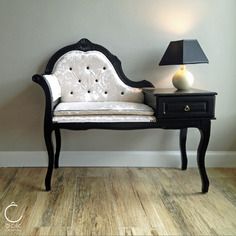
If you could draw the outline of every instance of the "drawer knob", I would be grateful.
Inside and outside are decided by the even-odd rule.
[[[185,113],[186,112],[190,111],[190,108],[187,104],[184,108]]]

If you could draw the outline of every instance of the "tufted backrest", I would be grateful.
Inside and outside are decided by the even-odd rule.
[[[113,65],[107,57],[102,52],[94,50],[89,51],[73,50],[61,56],[56,62],[53,68],[52,74],[58,79],[61,89],[61,102],[81,102],[92,101],[90,102],[99,101],[121,101],[143,103],[143,98],[142,89],[129,86],[122,81],[118,75]]]

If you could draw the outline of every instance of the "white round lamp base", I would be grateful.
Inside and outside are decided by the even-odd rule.
[[[181,67],[175,74],[172,79],[172,84],[173,82],[174,87],[180,90],[187,90],[191,88],[193,84],[194,80],[192,73],[191,73],[184,68],[186,67]]]

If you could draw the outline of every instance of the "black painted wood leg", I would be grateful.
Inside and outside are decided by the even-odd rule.
[[[61,147],[61,138],[60,129],[55,129],[56,146],[55,161],[55,168],[58,168],[59,166],[59,158]]]
[[[187,132],[187,128],[182,128],[184,129],[180,129],[180,131],[179,142],[181,155],[182,165],[181,169],[184,170],[188,169],[187,168],[188,160],[187,161],[186,145]]]
[[[54,158],[53,144],[52,139],[52,130],[47,130],[47,128],[45,128],[44,133],[44,137],[47,150],[48,154],[48,167],[46,176],[45,181],[45,185],[46,191],[50,191],[51,189],[51,179],[53,170]]]
[[[205,165],[205,156],[209,141],[210,136],[211,122],[209,119],[208,121],[204,121],[202,124],[202,127],[199,128],[201,137],[197,152],[197,160],[199,171],[201,177],[202,185],[202,193],[207,193],[209,188],[209,180],[206,172]]]

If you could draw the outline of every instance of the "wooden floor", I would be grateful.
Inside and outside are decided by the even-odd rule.
[[[120,235],[236,235],[236,169],[208,169],[210,180],[210,190],[208,194],[200,194],[200,179],[197,169],[191,169],[183,171],[177,169],[155,168],[60,168],[54,172],[53,183],[53,190],[49,192],[44,192],[44,182],[45,168],[0,168],[0,235]],[[19,207],[10,207],[7,212],[7,216],[12,220],[16,220],[22,215],[23,217],[19,224],[8,223],[4,216],[5,208],[14,201]]]

